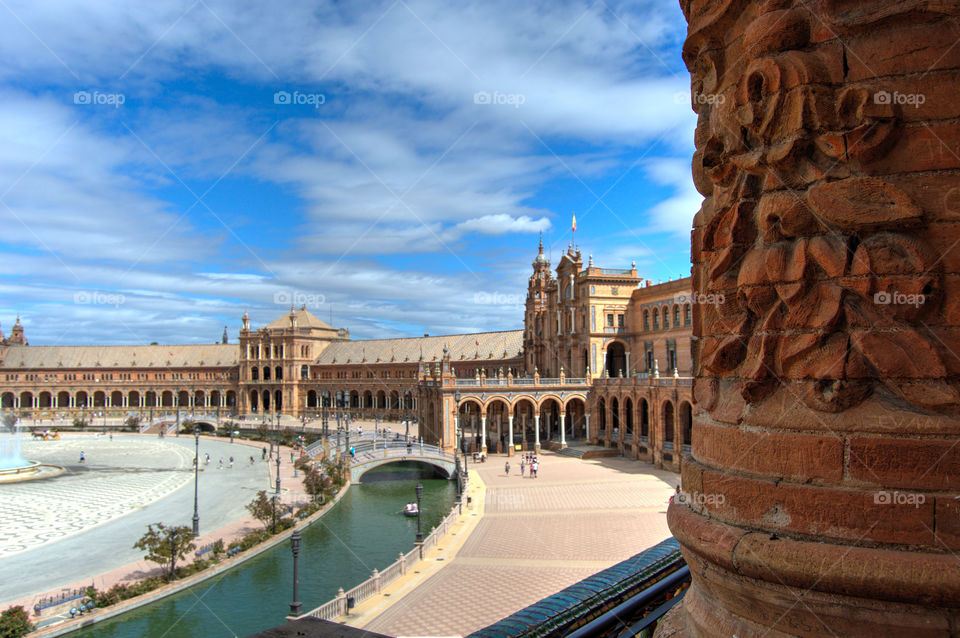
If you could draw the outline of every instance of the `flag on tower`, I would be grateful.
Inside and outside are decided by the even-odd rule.
[[[575,213],[573,213],[572,216],[572,231],[575,232],[577,227],[577,225]]]

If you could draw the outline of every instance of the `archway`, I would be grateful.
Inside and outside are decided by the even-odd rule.
[[[103,391],[95,391],[93,397],[93,407],[105,407],[106,403],[106,393]]]
[[[586,438],[586,405],[584,400],[579,398],[573,398],[568,400],[565,408],[566,414],[566,428],[569,434],[568,440],[581,440]]]
[[[33,393],[25,391],[20,394],[20,409],[28,409],[33,407]]]
[[[123,396],[122,391],[116,390],[111,393],[110,398],[110,403],[111,407],[123,407]]]
[[[613,431],[613,438],[618,438],[620,433],[620,404],[618,398],[615,397],[611,399],[611,423]]]
[[[15,408],[15,395],[11,392],[4,392],[0,398],[0,407],[5,408]],[[60,394],[66,394],[65,392]]]
[[[645,398],[641,398],[639,403],[640,419],[640,437],[645,443],[648,439],[649,435],[649,406],[648,402]]]
[[[256,391],[250,391],[250,404],[251,412],[257,412],[259,407],[259,393]]]
[[[281,390],[276,390],[274,393],[274,412],[281,412],[283,408],[283,395]]]
[[[628,398],[624,401],[625,432],[628,439],[632,439],[634,431],[634,412],[632,399]]]
[[[306,407],[313,408],[317,407],[317,392],[314,390],[308,390],[307,396]]]
[[[57,395],[57,403],[58,407],[63,408],[70,408],[70,396],[68,392],[64,391],[60,391]]]
[[[549,398],[542,401],[540,407],[540,412],[541,442],[551,440],[559,440],[560,414],[561,406],[558,400],[553,398]]]
[[[88,407],[88,395],[86,391],[78,391],[75,396],[75,407]]]
[[[533,430],[535,409],[533,401],[527,398],[521,398],[515,404],[513,410],[514,414],[515,444],[520,444],[522,450],[532,449],[534,438]]]
[[[608,377],[616,377],[629,376],[629,372],[626,365],[626,349],[624,344],[619,341],[613,341],[608,344],[606,352],[607,370]]]
[[[664,449],[672,450],[674,446],[674,407],[672,401],[665,401],[663,408],[664,444]]]
[[[605,435],[607,423],[606,402],[604,398],[600,397],[597,404],[597,413],[599,417],[598,430],[600,436]]]
[[[463,399],[459,404],[457,414],[460,427],[460,441],[461,451],[467,453],[481,450],[480,416],[482,407],[478,400],[471,398]]]
[[[680,417],[681,433],[682,439],[681,443],[686,447],[691,446],[692,436],[692,407],[690,403],[686,401],[681,403],[680,410]]]
[[[497,398],[489,402],[486,409],[487,415],[487,433],[488,447],[496,453],[504,453],[510,444],[508,428],[508,415],[510,412],[509,404],[503,399]]]

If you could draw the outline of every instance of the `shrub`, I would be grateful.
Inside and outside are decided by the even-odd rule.
[[[12,606],[0,613],[0,637],[5,638],[19,638],[34,630],[34,625],[30,622],[28,612],[21,606]]]

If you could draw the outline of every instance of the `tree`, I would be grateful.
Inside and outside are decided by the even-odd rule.
[[[147,552],[145,560],[158,564],[165,568],[169,565],[169,580],[174,580],[176,561],[184,559],[187,554],[195,550],[194,537],[190,528],[186,526],[168,527],[161,523],[157,523],[148,526],[148,532],[136,542],[133,547]]]
[[[80,417],[75,417],[73,420],[73,426],[80,429],[84,428],[89,425],[89,422],[84,419]]]
[[[129,430],[133,431],[138,429],[140,424],[140,417],[136,415],[130,415],[125,421],[125,425]]]
[[[268,496],[266,491],[260,490],[256,496],[246,507],[252,516],[264,524],[265,528],[269,526],[273,520],[275,515],[274,503],[272,498]]]
[[[7,638],[18,638],[25,635],[34,630],[34,625],[30,622],[28,612],[21,606],[12,606],[0,613],[0,637]]]
[[[181,422],[180,431],[181,433],[185,433],[194,434],[194,428],[198,427],[198,424],[193,420],[188,418]]]
[[[14,428],[18,420],[17,415],[11,412],[3,415],[2,422],[5,427],[12,429]]]
[[[332,487],[332,482],[319,471],[314,464],[311,463],[300,469],[305,472],[303,480],[304,489],[312,498],[314,502]]]

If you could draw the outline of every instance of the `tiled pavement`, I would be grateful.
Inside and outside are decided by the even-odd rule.
[[[452,562],[366,625],[371,630],[397,636],[452,636],[470,633],[652,545],[669,536],[665,518],[666,503],[679,479],[675,474],[657,470],[648,465],[624,459],[599,459],[587,461],[546,453],[541,456],[540,478],[520,478],[518,462],[511,462],[511,475],[504,475],[503,457],[492,456],[487,463],[469,468],[478,472],[487,486],[484,516]]]

